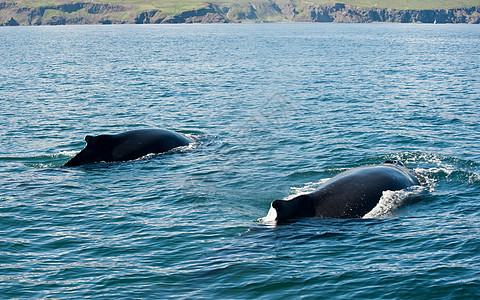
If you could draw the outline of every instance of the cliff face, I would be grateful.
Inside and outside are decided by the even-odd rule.
[[[354,23],[382,22],[421,23],[467,23],[480,24],[480,7],[461,8],[451,9],[421,10],[402,10],[375,8],[369,8],[357,7],[341,4],[336,4],[332,6],[322,6],[312,5],[305,9],[304,14],[298,14],[294,16],[292,20],[296,21],[315,22],[331,22]]]
[[[63,4],[48,6],[42,6],[34,8],[18,6],[17,4],[4,2],[0,4],[0,24],[7,25],[12,23],[22,25],[54,25],[77,24],[110,24],[114,20],[119,23],[130,23],[134,19],[136,14],[133,12],[131,7],[121,5],[86,3]]]
[[[13,3],[0,2],[0,25],[8,26],[23,25],[54,25],[77,24],[137,24],[160,23],[217,23],[228,22],[215,6],[211,5],[196,10],[186,11],[173,16],[169,16],[160,10],[138,11],[131,6],[100,3],[85,3],[65,4],[36,7],[38,8],[21,7]]]
[[[325,5],[321,6],[310,2],[295,2],[288,0],[277,1],[267,0],[262,2],[254,2],[234,4],[228,6],[211,3],[201,8],[183,12],[172,16],[159,10],[139,11],[128,5],[120,5],[100,3],[78,3],[44,6],[33,8],[9,2],[0,2],[0,26],[33,25],[95,24],[140,24],[163,23],[194,23],[259,22],[339,22],[347,23],[390,22],[451,23],[469,23],[480,24],[480,6],[465,8],[425,10],[403,10],[356,7],[343,4]]]

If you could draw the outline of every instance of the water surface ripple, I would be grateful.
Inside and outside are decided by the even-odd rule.
[[[480,294],[480,152],[480,74],[480,27],[465,25],[365,24],[240,24],[232,25],[193,25],[10,27],[0,28],[0,268],[0,298],[201,298],[236,299],[306,298],[375,299],[475,298]],[[368,218],[353,220],[307,219],[277,226],[259,221],[268,212],[271,201],[312,190],[325,180],[349,168],[380,163],[388,159],[399,159],[418,173],[425,186],[418,192],[386,196],[386,206]],[[84,147],[84,136],[152,127],[165,128],[191,136],[196,142],[189,149],[122,163],[103,163],[74,168],[59,167]]]

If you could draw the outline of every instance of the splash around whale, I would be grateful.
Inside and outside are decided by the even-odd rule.
[[[271,203],[271,207],[264,221],[282,221],[299,218],[309,217],[332,218],[361,218],[371,211],[379,202],[382,196],[385,191],[399,191],[415,185],[420,185],[419,181],[413,172],[408,169],[399,161],[387,161],[380,165],[368,166],[355,168],[341,173],[322,184],[320,188],[312,193],[299,195],[289,200],[276,200]]]
[[[178,147],[189,145],[193,141],[185,136],[172,131],[161,129],[140,129],[117,134],[110,135],[86,136],[85,140],[88,144],[79,153],[64,164],[65,167],[76,166],[99,162],[109,162],[133,160],[152,153],[163,153]]]

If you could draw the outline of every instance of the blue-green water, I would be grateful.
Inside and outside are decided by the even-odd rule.
[[[227,299],[316,298],[373,299],[475,298],[480,292],[480,27],[464,25],[346,24],[254,24],[246,25],[103,26],[22,27],[0,29],[0,298],[217,298]],[[278,226],[260,221],[268,212],[271,201],[309,191],[341,171],[358,166],[380,163],[387,159],[399,159],[420,174],[424,186],[411,194],[393,193],[382,198],[384,206],[360,220],[309,219]],[[83,136],[153,127],[176,130],[192,137],[196,142],[186,149],[168,154],[143,158],[136,161],[60,169],[61,165],[84,147]]]

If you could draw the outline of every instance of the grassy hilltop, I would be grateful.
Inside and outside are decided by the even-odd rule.
[[[203,8],[209,3],[215,4],[220,6],[231,7],[235,5],[265,3],[275,2],[279,3],[286,2],[291,2],[298,6],[313,4],[324,5],[340,3],[355,6],[369,8],[388,8],[402,10],[420,10],[456,8],[480,6],[480,0],[304,0],[295,0],[291,1],[285,0],[198,0],[62,0],[58,1],[48,0],[0,0],[0,2],[9,2],[18,4],[19,6],[36,7],[70,3],[101,3],[110,4],[127,5],[132,7],[139,11],[156,10],[160,10],[169,15],[174,15],[186,11]]]
[[[229,22],[392,22],[455,23],[480,23],[480,0],[62,0],[58,1],[48,0],[0,0],[0,25],[13,25],[104,24],[133,23],[193,23],[202,22],[206,23]]]

